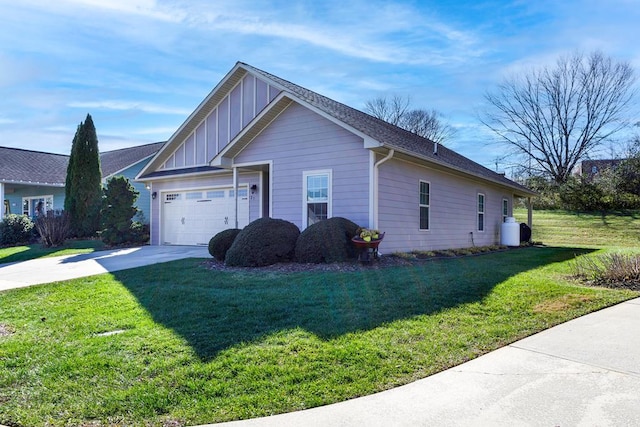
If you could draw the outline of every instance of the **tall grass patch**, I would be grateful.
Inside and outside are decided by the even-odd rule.
[[[574,265],[575,275],[590,284],[607,287],[640,290],[640,254],[635,253],[614,252],[576,258]]]

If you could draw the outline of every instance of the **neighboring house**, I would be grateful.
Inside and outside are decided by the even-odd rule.
[[[603,159],[599,160],[584,160],[580,162],[574,167],[572,171],[573,175],[582,176],[587,178],[592,179],[600,173],[606,170],[610,169],[614,169],[618,167],[623,161],[623,159]]]
[[[386,252],[490,245],[498,242],[501,223],[512,211],[514,198],[535,196],[532,191],[442,146],[249,65],[238,62],[165,144],[135,179],[147,183],[155,197],[151,203],[151,244],[204,245],[219,231],[229,228],[240,228],[261,217],[281,218],[293,222],[302,230],[317,221],[336,216],[345,217],[364,227],[376,228],[386,233],[380,249]]]
[[[64,155],[5,147],[0,147],[0,198],[3,202],[0,208],[0,218],[9,213],[33,216],[40,205],[44,212],[51,210],[60,210],[64,208],[66,172],[69,159],[69,155]],[[100,158],[104,184],[111,177],[121,175],[129,178],[136,189],[140,193],[137,205],[143,212],[144,218],[149,218],[149,193],[143,184],[134,182],[133,178],[150,158],[162,147],[163,143],[155,143],[101,153]]]
[[[16,214],[25,214],[31,216],[35,215],[37,207],[40,203],[45,212],[52,209],[62,209],[64,201],[65,191],[66,172],[69,156],[35,151],[4,147],[0,147],[0,198],[3,202],[0,208],[0,219],[9,213]]]

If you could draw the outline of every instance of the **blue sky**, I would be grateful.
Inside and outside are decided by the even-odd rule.
[[[159,0],[11,0],[0,0],[0,145],[68,154],[76,127],[90,112],[96,125],[101,151],[166,140],[237,61],[242,61],[362,110],[367,99],[397,94],[411,97],[413,108],[437,109],[458,132],[446,145],[492,169],[503,150],[492,142],[492,136],[476,118],[484,106],[483,94],[496,88],[502,78],[537,66],[553,64],[560,55],[597,50],[630,64],[640,72],[640,0],[428,1],[331,0],[327,1]]]

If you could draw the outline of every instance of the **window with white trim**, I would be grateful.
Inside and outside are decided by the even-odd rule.
[[[422,180],[419,183],[419,230],[429,230],[430,224],[429,218],[430,210],[430,183]]]
[[[22,199],[22,206],[23,204],[22,213],[25,215],[33,217],[46,214],[49,210],[53,209],[53,195],[48,195],[46,196],[35,196],[27,197]]]
[[[506,222],[506,219],[509,215],[509,211],[508,207],[509,207],[508,203],[508,199],[504,198],[502,201],[502,218],[503,222]]]
[[[478,193],[477,202],[477,227],[479,232],[484,231],[485,227],[485,195],[481,193]]]
[[[332,175],[329,169],[324,171],[313,171],[303,172],[303,196],[304,200],[303,223],[304,228],[325,219],[331,218],[331,185]]]

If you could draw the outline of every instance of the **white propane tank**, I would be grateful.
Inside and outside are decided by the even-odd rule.
[[[520,246],[520,225],[516,221],[514,217],[507,217],[505,221],[501,225],[501,245],[510,246]]]

